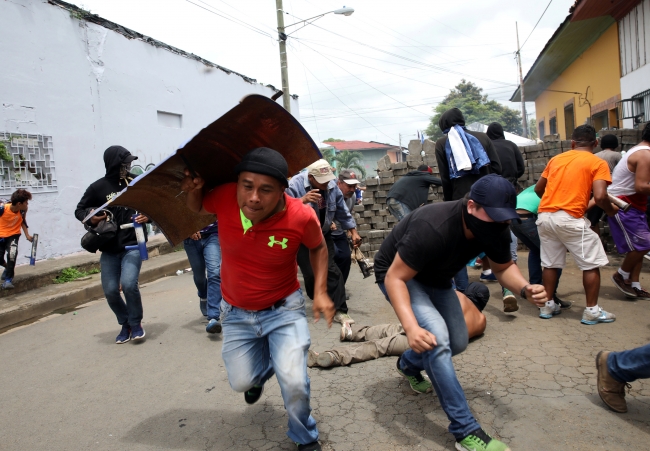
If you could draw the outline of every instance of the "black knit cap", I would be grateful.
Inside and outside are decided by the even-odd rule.
[[[245,155],[239,164],[235,166],[235,173],[238,174],[242,172],[252,172],[267,175],[277,179],[286,187],[288,187],[287,174],[288,176],[288,166],[284,157],[278,152],[272,149],[265,147],[260,147],[252,150]]]
[[[602,149],[606,149],[615,150],[618,146],[619,144],[618,139],[615,135],[610,134],[603,136],[601,139],[600,145]]]

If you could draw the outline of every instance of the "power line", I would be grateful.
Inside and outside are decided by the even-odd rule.
[[[386,134],[369,121],[364,118],[360,115],[354,110],[350,107],[338,96],[332,91],[314,74],[309,70],[300,57],[296,55],[296,56],[303,66],[305,70],[306,70],[320,83],[335,97],[347,108],[356,115],[367,123],[374,128],[383,135],[390,139],[392,142],[395,139]]]
[[[275,39],[271,34],[232,16],[222,12],[215,10],[209,9],[214,7],[200,0],[196,0],[207,6],[207,7],[198,4],[190,0],[185,0],[185,1],[209,12],[225,19],[241,26],[243,26],[251,31],[255,32],[269,38]]]
[[[533,28],[531,32],[524,42],[522,46],[519,48],[519,52],[520,52],[522,48],[523,48],[530,37],[543,17],[546,11],[547,11],[553,0],[550,0],[548,4],[544,10],[542,14]]]

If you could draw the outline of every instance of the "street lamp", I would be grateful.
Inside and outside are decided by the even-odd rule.
[[[285,26],[284,21],[282,0],[276,0],[278,31],[280,56],[283,99],[283,105],[286,110],[290,112],[290,97],[288,75],[288,67],[286,51],[286,40],[288,36],[285,32],[286,28],[302,23],[304,27],[324,16],[331,13],[347,16],[350,16],[354,11],[354,9],[350,7],[345,7],[318,15],[307,19],[301,20],[295,23]]]

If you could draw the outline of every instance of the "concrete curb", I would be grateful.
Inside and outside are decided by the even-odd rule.
[[[53,293],[48,293],[52,288],[48,287],[31,290],[30,296],[33,300],[26,301],[0,310],[0,330],[22,323],[34,320],[49,314],[57,310],[76,306],[104,296],[100,278],[98,278],[83,286],[78,288],[71,283],[60,285],[62,291]],[[186,254],[178,252],[171,255],[156,258],[149,267],[143,267],[139,279],[141,285],[163,277],[175,274],[177,270],[181,270],[190,267]]]
[[[101,253],[94,254],[86,253],[82,253],[77,255],[69,256],[58,259],[37,261],[36,266],[24,265],[17,267],[16,274],[13,282],[15,289],[8,291],[0,290],[0,298],[4,298],[51,285],[53,280],[60,275],[62,270],[68,267],[75,268],[82,272],[86,272],[92,269],[99,268],[99,261]],[[167,254],[174,251],[165,238],[161,235],[156,235],[150,239],[147,245],[150,259],[158,256]]]

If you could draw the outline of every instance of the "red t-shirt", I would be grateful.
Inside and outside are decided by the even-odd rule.
[[[286,206],[283,211],[245,230],[236,195],[236,183],[227,183],[216,188],[203,198],[204,209],[217,215],[218,223],[218,231],[222,256],[221,275],[222,283],[221,287],[223,298],[232,305],[247,310],[261,310],[269,307],[298,289],[297,268],[296,258],[300,243],[309,248],[317,247],[323,239],[320,224],[313,209],[300,200],[284,195]]]

